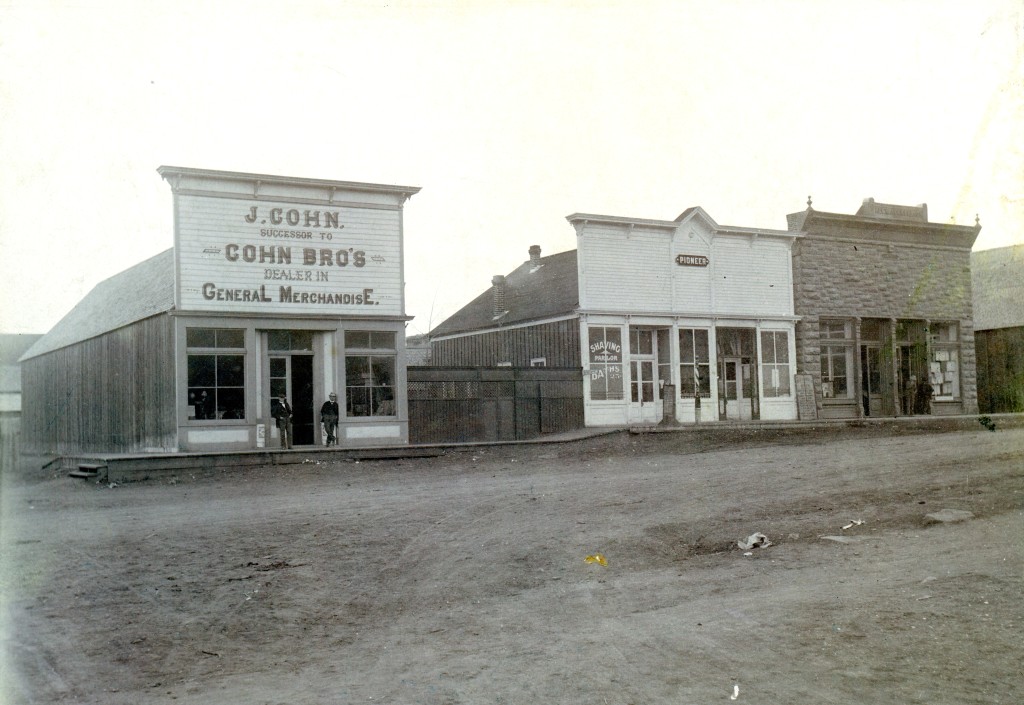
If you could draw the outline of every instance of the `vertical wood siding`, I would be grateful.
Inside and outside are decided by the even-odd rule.
[[[461,368],[409,367],[409,440],[414,443],[492,441],[533,438],[543,434],[563,432],[583,427],[582,375],[579,369],[529,368]]]
[[[176,450],[175,384],[173,320],[162,314],[26,361],[22,364],[23,384],[23,415],[22,438],[24,452],[69,455],[81,452],[141,452],[151,449]]]
[[[532,326],[485,332],[439,341],[432,341],[432,363],[437,366],[496,366],[501,363],[510,363],[514,367],[529,367],[531,359],[544,357],[548,367],[580,367],[579,323],[577,318]]]
[[[980,413],[1018,413],[1024,411],[1024,327],[976,331],[978,403]]]

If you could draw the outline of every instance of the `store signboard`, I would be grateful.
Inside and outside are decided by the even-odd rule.
[[[401,212],[397,207],[359,207],[237,198],[179,193],[176,204],[177,299],[180,310],[242,313],[371,316],[402,315]]]
[[[676,263],[681,266],[707,267],[710,261],[707,256],[700,255],[678,254],[675,259]]]

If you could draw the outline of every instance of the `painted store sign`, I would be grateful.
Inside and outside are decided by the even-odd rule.
[[[317,315],[401,315],[401,211],[391,208],[325,206],[265,201],[254,203],[240,199],[180,194],[177,200],[177,239],[179,303],[182,310],[251,313],[309,313]]]

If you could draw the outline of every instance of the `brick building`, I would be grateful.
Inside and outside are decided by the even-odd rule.
[[[961,226],[928,222],[927,205],[911,206],[883,204],[867,198],[855,215],[815,211],[809,198],[807,210],[787,215],[789,229],[805,234],[793,247],[794,306],[800,319],[796,327],[797,372],[812,375],[819,417],[836,418],[975,413],[978,409],[970,265],[970,251],[981,225]]]

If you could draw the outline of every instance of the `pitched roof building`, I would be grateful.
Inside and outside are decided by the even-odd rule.
[[[419,188],[163,166],[158,171],[172,189],[175,246],[100,283],[66,316],[23,355],[23,440],[28,452],[68,455],[89,452],[237,450],[315,445],[326,440],[318,411],[331,392],[337,392],[342,412],[336,435],[342,445],[405,443],[408,436],[404,341],[406,316],[404,299],[403,206]]]

